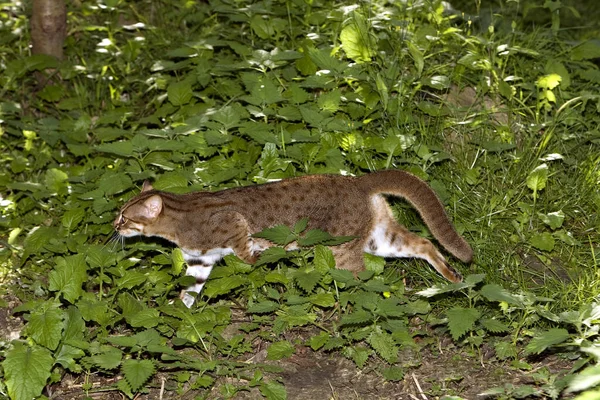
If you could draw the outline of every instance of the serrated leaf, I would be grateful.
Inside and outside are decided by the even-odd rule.
[[[330,275],[335,281],[346,284],[353,282],[357,282],[354,276],[351,271],[339,269],[335,269],[330,271],[329,272]]]
[[[298,245],[302,247],[309,247],[314,246],[318,244],[323,244],[327,242],[333,238],[330,234],[321,230],[317,229],[313,229],[308,231],[305,235],[297,240]]]
[[[570,392],[576,392],[586,390],[597,387],[600,383],[600,365],[594,365],[586,368],[571,379],[567,391]],[[591,392],[592,396],[586,398],[583,394],[576,399],[587,400],[596,400],[599,398],[598,395],[600,395],[600,391]]]
[[[549,347],[554,345],[559,344],[567,340],[570,336],[567,330],[560,328],[553,328],[545,332],[540,335],[535,336],[529,343],[524,350],[529,354],[539,354],[545,350]]]
[[[359,310],[349,314],[343,315],[340,321],[340,326],[357,325],[364,325],[368,323],[371,323],[374,317],[371,313],[363,310]]]
[[[501,360],[504,360],[510,358],[516,358],[518,355],[518,351],[517,346],[510,342],[506,342],[502,341],[495,344],[494,346],[496,353],[496,357]]]
[[[282,384],[275,382],[268,382],[261,384],[260,389],[261,394],[268,400],[287,400],[287,393],[285,388]]]
[[[62,337],[62,333],[64,326],[63,320],[65,312],[59,308],[59,303],[50,300],[43,303],[31,312],[28,322],[25,329],[27,333],[36,343],[54,351],[57,347]]]
[[[404,370],[400,367],[390,367],[386,368],[382,368],[381,372],[385,379],[389,381],[399,381],[403,380],[404,376]]]
[[[295,349],[289,341],[282,341],[273,343],[268,347],[267,352],[267,359],[272,360],[279,360],[290,356],[295,353]]]
[[[454,340],[457,340],[467,332],[473,330],[475,323],[479,318],[481,314],[479,310],[471,308],[454,307],[446,312],[448,320],[448,326],[451,334]]]
[[[136,286],[140,285],[146,281],[147,277],[145,274],[137,271],[129,271],[121,277],[116,280],[115,283],[119,288],[124,289],[130,289]]]
[[[316,336],[312,336],[309,341],[309,344],[311,348],[315,351],[319,350],[322,347],[326,344],[330,337],[328,333],[324,332],[320,332],[320,334]]]
[[[384,258],[379,256],[373,255],[368,253],[364,253],[364,258],[365,266],[366,270],[371,271],[376,275],[379,275],[383,273],[386,262]]]
[[[246,283],[247,281],[246,279],[240,276],[229,276],[223,278],[210,280],[203,292],[206,296],[210,297],[214,297],[228,293]]]
[[[313,261],[316,270],[323,274],[324,274],[335,268],[335,260],[332,251],[328,247],[321,245],[317,245],[314,250],[315,255]]]
[[[286,250],[280,247],[271,247],[262,252],[259,259],[255,264],[257,266],[263,265],[265,264],[278,262],[278,261],[287,257],[287,253]]]
[[[279,304],[273,301],[267,300],[266,301],[262,301],[257,303],[255,303],[249,306],[248,307],[246,311],[249,313],[259,314],[270,313],[278,309],[279,308]]]
[[[544,232],[542,233],[536,234],[529,239],[530,244],[534,247],[540,250],[547,251],[551,251],[554,249],[555,243],[554,237],[548,232]]]
[[[104,143],[100,144],[95,147],[96,151],[101,152],[109,153],[125,157],[130,157],[134,155],[134,147],[131,141],[121,141],[117,142]]]
[[[495,319],[488,318],[484,318],[480,320],[481,325],[488,331],[494,333],[509,332],[510,328],[502,322]]]
[[[105,370],[111,370],[117,368],[121,363],[123,352],[119,349],[113,347],[105,346],[103,353],[92,355],[89,359],[98,367]]]
[[[82,285],[87,279],[87,265],[85,261],[85,254],[76,254],[65,258],[59,257],[56,260],[56,265],[53,271],[49,272],[49,291],[58,291],[69,303],[74,303],[83,293]]]
[[[523,304],[520,298],[510,293],[506,290],[500,286],[496,284],[489,284],[482,287],[481,293],[484,297],[490,301],[505,302],[512,305],[523,306]]]
[[[177,107],[182,106],[190,102],[193,95],[190,82],[186,80],[180,82],[176,82],[169,85],[167,89],[167,93],[168,99],[170,103]]]
[[[39,346],[35,346],[30,347],[16,341],[13,346],[5,354],[5,358],[2,363],[5,381],[9,397],[14,400],[29,400],[35,398],[41,395],[47,381],[51,374],[51,370],[54,363],[51,353],[45,348]]]
[[[332,293],[319,293],[310,296],[310,302],[315,305],[322,307],[333,307],[335,304],[335,299]]]
[[[398,355],[398,348],[393,339],[391,335],[385,332],[381,331],[374,331],[367,337],[367,341],[371,346],[377,353],[382,358],[389,363],[393,363],[397,361]]]
[[[270,241],[276,244],[281,246],[285,246],[295,240],[296,236],[288,226],[282,225],[278,225],[271,228],[267,228],[259,232],[252,235],[253,237],[262,238]]]
[[[154,363],[150,360],[142,360],[128,359],[123,362],[121,370],[125,377],[131,388],[132,392],[137,392],[142,386],[154,373],[155,368]]]
[[[350,21],[342,30],[340,34],[340,40],[343,48],[347,56],[358,63],[370,62],[375,53],[375,39],[368,29],[367,20],[359,13],[355,11]]]
[[[128,321],[132,327],[139,327],[150,328],[156,326],[160,322],[159,318],[161,314],[155,309],[146,308],[137,313],[129,318]]]
[[[312,292],[317,283],[321,280],[322,276],[318,271],[314,270],[310,271],[308,270],[300,269],[294,274],[294,278],[299,287],[303,289],[307,293]]]
[[[63,215],[61,222],[62,226],[66,228],[70,232],[76,228],[78,224],[82,221],[85,215],[85,210],[82,208],[77,208],[66,211]]]

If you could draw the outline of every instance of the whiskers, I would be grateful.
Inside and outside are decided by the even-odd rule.
[[[109,247],[113,252],[117,250],[118,250],[119,245],[120,243],[121,251],[125,251],[125,237],[121,235],[117,232],[114,232],[109,238],[104,245],[104,247]]]

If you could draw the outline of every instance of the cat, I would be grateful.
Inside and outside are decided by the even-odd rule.
[[[182,291],[180,298],[188,308],[195,302],[195,293],[199,293],[208,278],[214,264],[227,254],[234,254],[247,263],[254,263],[262,251],[274,244],[251,235],[273,226],[283,224],[289,226],[304,218],[308,218],[308,228],[322,230],[336,236],[354,236],[350,242],[331,247],[337,267],[357,273],[364,269],[363,251],[383,257],[415,257],[425,259],[444,277],[451,282],[460,282],[462,278],[430,241],[410,232],[395,220],[384,195],[400,196],[415,207],[433,235],[442,246],[463,262],[471,262],[473,255],[471,247],[457,232],[450,221],[441,202],[433,191],[424,181],[409,173],[397,170],[385,170],[358,177],[331,175],[311,175],[259,185],[235,188],[214,192],[195,192],[184,194],[176,194],[155,190],[146,180],[140,193],[125,204],[114,222],[114,228],[123,237],[142,236],[157,236],[174,243],[179,247],[188,266],[187,274],[196,277],[196,283]]]

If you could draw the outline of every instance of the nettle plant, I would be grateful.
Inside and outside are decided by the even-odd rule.
[[[546,297],[485,283],[482,275],[468,275],[463,283],[438,286],[415,294],[406,289],[403,270],[384,266],[385,260],[366,255],[367,270],[356,276],[335,268],[328,246],[348,240],[305,229],[306,222],[264,231],[261,236],[281,246],[267,250],[253,267],[230,255],[214,270],[196,307],[191,310],[171,301],[188,284],[181,252],[159,241],[109,242],[115,212],[145,179],[152,179],[154,188],[176,192],[237,186],[310,173],[347,173],[399,167],[430,181],[456,215],[485,215],[474,222],[454,219],[460,230],[475,232],[479,221],[486,221],[518,201],[510,237],[515,243],[526,243],[549,260],[558,242],[577,248],[568,207],[547,206],[548,184],[553,179],[556,142],[589,145],[595,138],[588,132],[575,139],[563,132],[596,121],[588,111],[597,99],[583,89],[571,104],[567,101],[554,121],[548,118],[571,80],[564,61],[576,65],[587,86],[598,83],[597,71],[587,63],[589,45],[574,48],[567,59],[532,68],[531,63],[543,53],[518,44],[516,27],[507,39],[492,29],[478,37],[467,33],[440,3],[330,6],[316,2],[283,1],[236,3],[213,1],[208,4],[168,4],[169,12],[159,12],[138,24],[124,24],[119,15],[145,19],[136,5],[107,2],[97,9],[85,4],[70,15],[80,29],[66,41],[69,59],[61,63],[39,56],[3,57],[2,96],[19,99],[31,84],[28,73],[52,69],[62,80],[53,80],[27,104],[35,119],[16,102],[1,102],[4,171],[0,171],[2,194],[2,277],[18,272],[18,283],[9,290],[22,303],[12,311],[24,320],[21,338],[3,346],[0,392],[14,399],[34,399],[69,373],[83,380],[82,391],[92,393],[95,373],[116,379],[106,390],[118,390],[130,399],[159,385],[152,378],[159,372],[168,375],[177,395],[196,390],[206,397],[215,389],[225,398],[255,387],[268,399],[284,399],[284,384],[268,375],[275,366],[235,361],[254,351],[254,338],[269,342],[267,359],[280,360],[305,345],[316,351],[338,351],[362,369],[373,359],[383,360],[377,371],[390,381],[401,380],[405,371],[399,363],[401,349],[425,346],[414,337],[429,335],[423,321],[449,333],[455,342],[478,351],[485,341],[493,341],[497,359],[511,360],[518,369],[523,355],[566,348],[580,358],[577,368],[597,362],[597,305],[591,304],[572,312],[555,313]],[[525,129],[515,134],[505,126],[484,129],[498,109],[460,109],[442,94],[475,81],[479,96],[500,98],[512,113],[548,126],[540,138]],[[518,202],[519,192],[486,177],[484,171],[500,171],[503,179],[517,169],[515,186],[524,185],[531,191]],[[570,391],[582,390],[597,385],[598,369],[591,366],[571,382]],[[469,202],[462,192],[465,187],[475,192],[489,179],[490,201]],[[579,163],[586,169],[590,187],[596,184],[597,158]],[[295,330],[307,331],[307,340],[281,341],[281,334]],[[26,48],[25,38],[10,33],[12,48]],[[540,394],[560,392],[566,384],[553,383]],[[303,248],[285,253],[284,246],[295,239]],[[240,384],[223,383],[223,377],[238,377]],[[522,151],[524,141],[539,153]],[[24,17],[11,24],[16,29],[24,25]],[[431,182],[432,170],[445,173]],[[422,229],[414,217],[411,228]],[[491,208],[479,212],[480,202]],[[451,162],[456,171],[443,170]],[[482,247],[489,244],[473,235]],[[88,23],[91,14],[100,22]]]

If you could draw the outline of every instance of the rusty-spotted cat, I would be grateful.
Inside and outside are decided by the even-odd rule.
[[[160,237],[175,243],[181,250],[188,266],[187,274],[196,277],[197,283],[182,291],[181,299],[188,308],[196,301],[193,293],[200,292],[215,263],[227,254],[234,254],[246,262],[253,263],[264,250],[274,244],[264,239],[251,237],[256,233],[273,226],[283,224],[291,226],[300,219],[308,218],[308,229],[320,229],[336,236],[354,236],[352,241],[331,248],[338,268],[358,272],[364,269],[363,252],[386,257],[415,257],[425,259],[443,276],[451,282],[460,282],[462,278],[430,241],[410,232],[396,221],[384,195],[403,197],[416,208],[433,235],[443,247],[463,262],[471,262],[473,255],[471,247],[457,232],[450,221],[441,202],[431,188],[422,180],[407,172],[395,170],[387,170],[356,177],[329,175],[316,175],[287,179],[267,184],[235,188],[214,192],[198,192],[175,194],[156,190],[146,181],[141,193],[130,200],[123,206],[113,226],[121,236],[128,237],[139,235]]]

